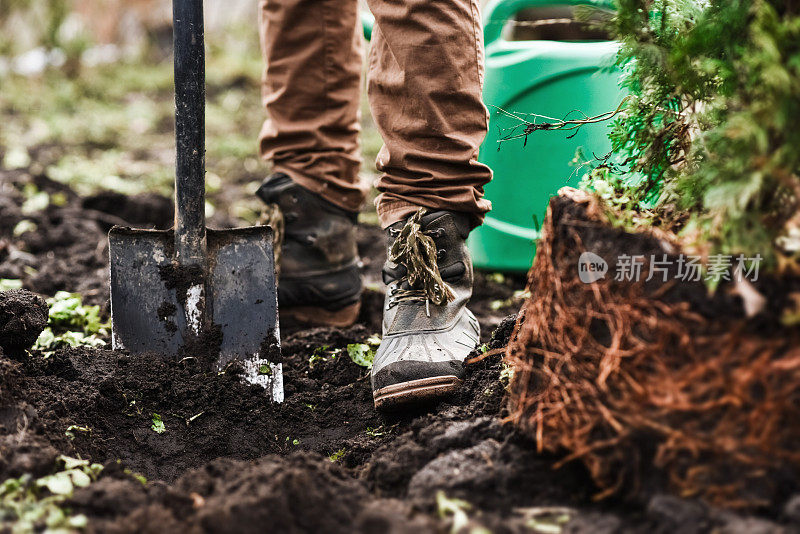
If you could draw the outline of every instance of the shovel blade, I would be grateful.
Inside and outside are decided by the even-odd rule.
[[[174,290],[166,289],[160,270],[172,264],[174,241],[173,231],[139,230],[115,226],[109,232],[112,332],[112,344],[115,349],[125,349],[135,354],[150,352],[175,358],[183,344],[183,333],[186,329],[184,314],[179,312],[181,307]]]
[[[234,360],[242,361],[245,381],[265,387],[277,403],[283,401],[283,386],[279,339],[277,297],[271,228],[263,226],[224,230],[207,230],[207,261],[204,285],[205,316],[200,329],[219,329],[222,336],[215,371],[222,371]],[[152,353],[170,357],[177,357],[189,339],[196,338],[197,332],[187,326],[186,294],[181,299],[174,288],[166,288],[163,272],[172,266],[174,253],[174,235],[173,231],[138,230],[115,226],[109,233],[109,248],[111,271],[112,342],[115,349],[124,349],[136,354]]]
[[[273,399],[279,402],[283,399],[282,368],[280,354],[277,294],[273,252],[273,231],[267,225],[226,230],[207,230],[208,267],[209,277],[207,284],[210,313],[214,323],[223,332],[217,370],[221,370],[234,359],[243,362],[245,379],[249,382],[272,390]]]

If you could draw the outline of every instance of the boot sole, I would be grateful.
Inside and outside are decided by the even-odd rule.
[[[358,317],[362,303],[358,302],[339,310],[332,311],[317,307],[302,307],[280,308],[279,311],[280,322],[285,326],[319,326],[348,327],[355,323]]]
[[[454,375],[449,375],[413,380],[389,386],[376,390],[373,394],[375,408],[379,410],[391,410],[405,405],[426,403],[444,398],[456,392],[462,384],[462,380]]]

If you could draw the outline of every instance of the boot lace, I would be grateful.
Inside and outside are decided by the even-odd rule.
[[[450,286],[443,280],[438,267],[436,246],[432,237],[437,231],[435,230],[428,232],[422,230],[421,221],[426,212],[426,208],[420,208],[406,223],[400,231],[396,233],[396,238],[389,251],[389,257],[391,261],[403,265],[406,269],[406,273],[398,282],[390,292],[389,308],[404,302],[424,302],[426,306],[426,313],[430,317],[430,303],[437,305],[445,305],[455,299],[455,294]],[[402,289],[403,282],[407,283],[409,289]]]

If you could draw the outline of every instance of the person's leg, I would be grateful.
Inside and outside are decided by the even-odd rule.
[[[361,161],[359,142],[360,81],[362,66],[362,39],[357,0],[260,0],[260,36],[265,65],[262,88],[263,102],[268,115],[260,135],[260,150],[262,158],[272,162],[273,172],[286,174],[295,182],[347,211],[359,212],[369,186],[360,182],[358,173]]]
[[[360,183],[359,121],[360,77],[362,65],[362,41],[356,0],[260,0],[260,34],[265,63],[263,99],[268,115],[261,132],[260,147],[262,158],[272,162],[273,174],[257,191],[265,203],[277,206],[285,224],[279,264],[278,298],[282,323],[345,326],[357,318],[362,284],[358,263],[355,235],[355,221],[366,194],[366,185]]]
[[[368,89],[372,114],[385,143],[378,156],[377,167],[382,173],[377,186],[381,193],[376,202],[382,226],[388,227],[389,249],[383,275],[388,287],[384,306],[383,339],[374,360],[371,379],[376,408],[386,409],[422,400],[436,400],[458,389],[463,377],[463,361],[479,340],[479,323],[466,307],[472,293],[472,265],[465,243],[469,230],[480,223],[491,204],[483,198],[483,186],[491,179],[491,170],[477,162],[478,149],[487,131],[488,115],[480,97],[483,74],[482,36],[478,0],[368,0],[377,23],[373,32]]]
[[[377,185],[380,194],[375,203],[383,227],[405,219],[421,206],[469,214],[473,226],[479,224],[492,205],[483,196],[483,186],[492,178],[490,169],[477,161],[478,149],[487,132],[488,114],[481,98],[483,75],[483,50],[479,0],[368,0],[376,21],[371,47],[368,92],[372,114],[384,141],[376,163],[381,175]]]

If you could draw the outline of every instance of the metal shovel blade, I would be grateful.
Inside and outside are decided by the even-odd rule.
[[[168,290],[162,277],[163,270],[171,265],[174,248],[173,231],[139,230],[115,226],[109,231],[109,243],[111,295],[112,343],[114,349],[124,349],[136,354],[151,352],[169,357],[176,357],[183,343],[183,334],[186,330],[185,314],[178,312],[180,305],[175,290]]]
[[[245,380],[272,390],[273,401],[283,402],[283,385],[279,333],[277,293],[273,251],[273,232],[269,226],[256,226],[227,230],[207,230],[207,249],[209,264],[208,292],[211,318],[221,329],[222,337],[218,362],[218,370],[222,370],[230,361],[239,360],[243,362]]]
[[[271,227],[262,226],[225,230],[207,230],[207,260],[205,279],[191,287],[164,276],[174,267],[174,231],[140,230],[114,226],[109,233],[109,247],[111,274],[112,341],[114,349],[125,349],[134,354],[151,353],[173,358],[179,355],[190,356],[191,348],[209,350],[197,345],[198,335],[214,334],[207,341],[219,347],[214,370],[223,371],[232,360],[241,360],[244,370],[244,379],[267,389],[275,402],[283,401],[282,368],[280,358],[276,285],[274,268]],[[187,320],[196,310],[192,303],[192,290],[201,288],[203,294],[204,320],[199,329]]]

